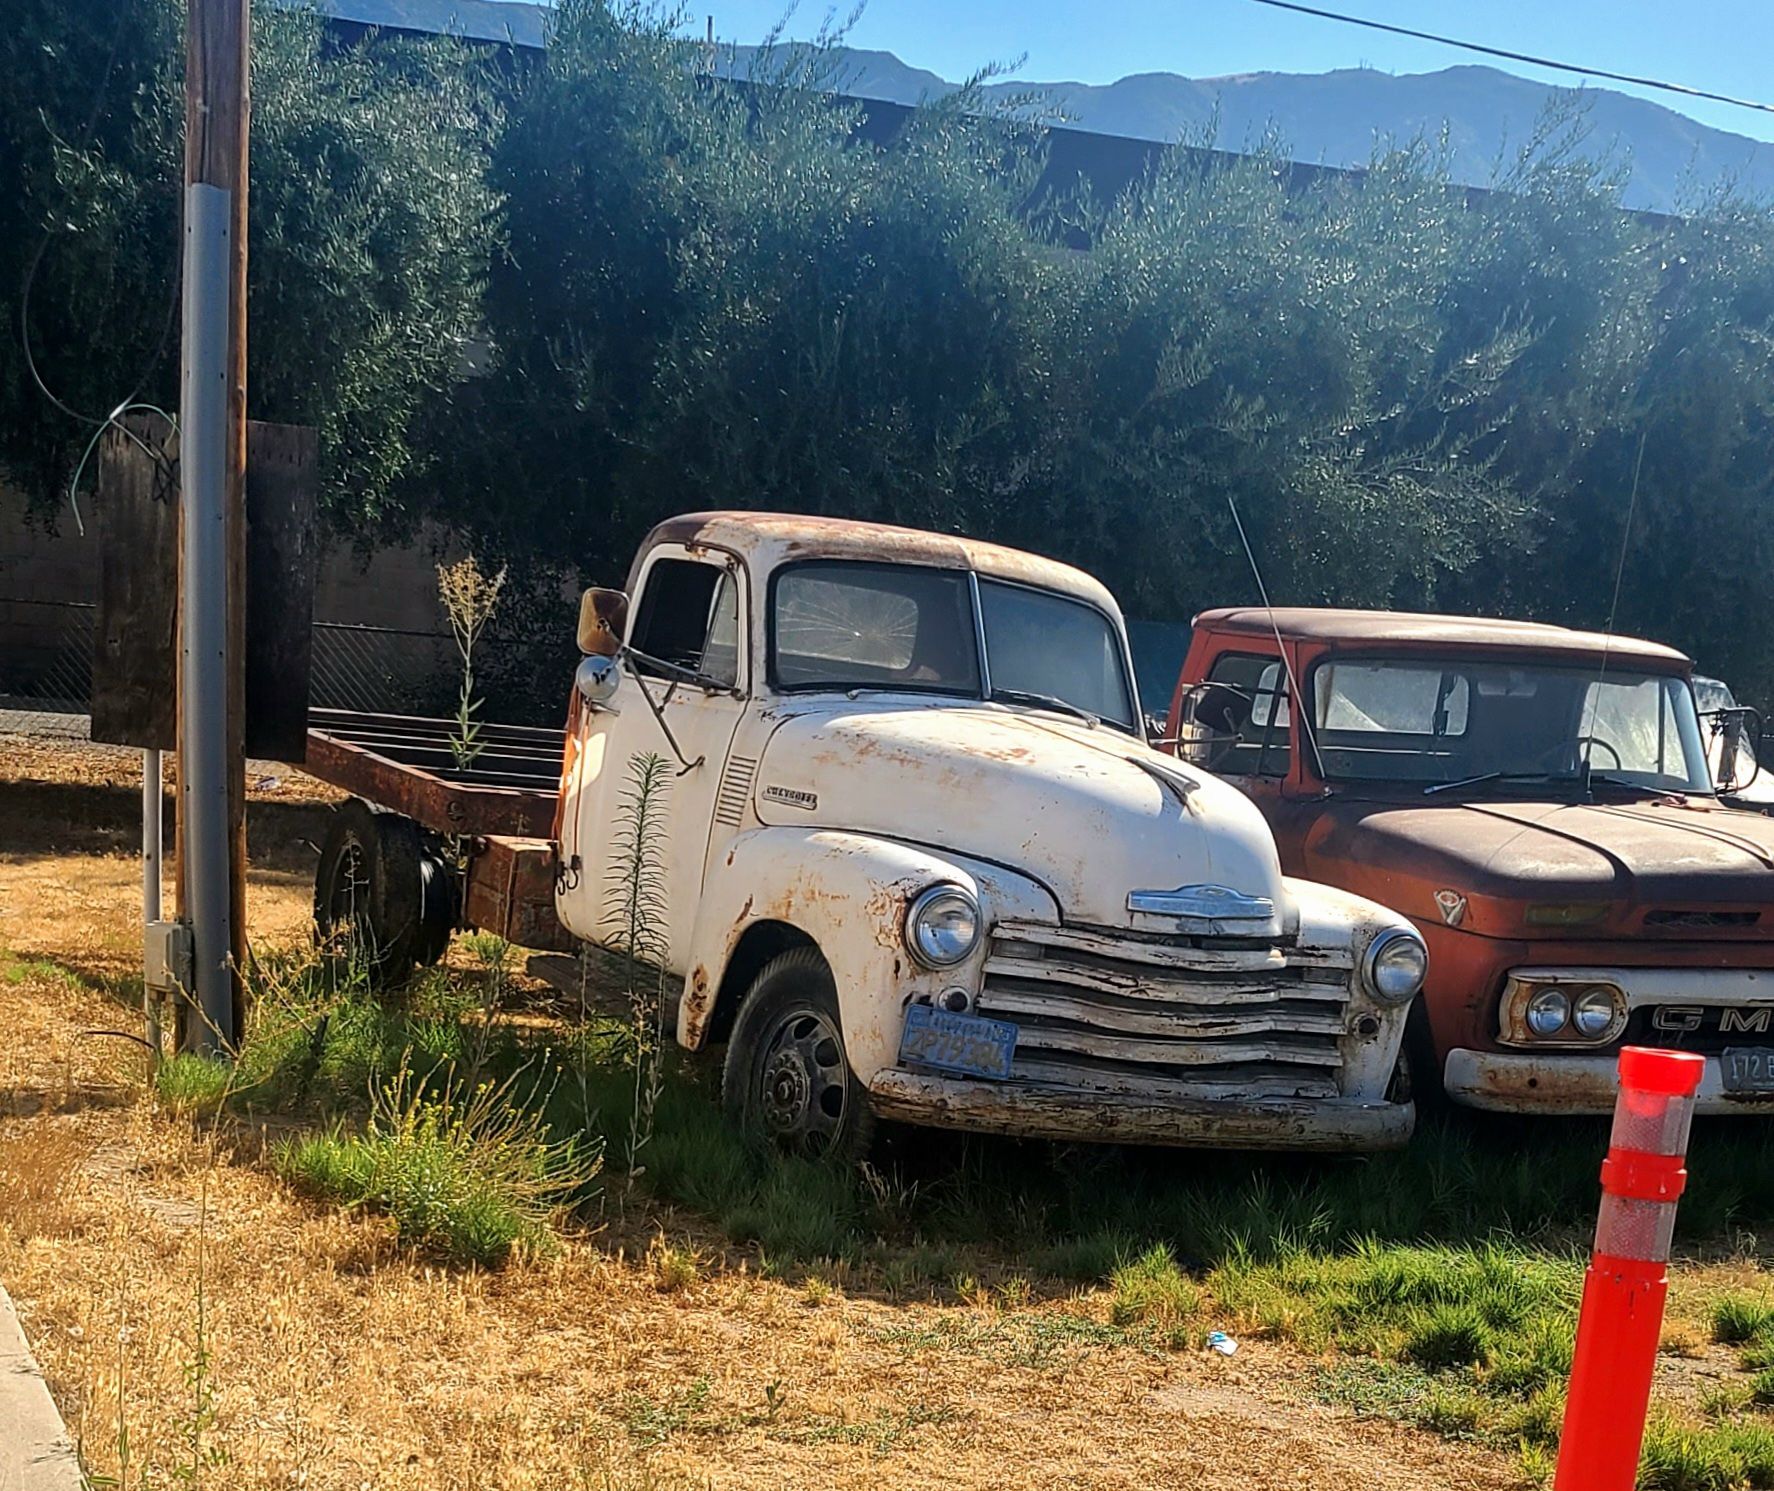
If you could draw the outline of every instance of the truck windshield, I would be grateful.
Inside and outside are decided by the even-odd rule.
[[[1312,672],[1310,686],[1318,752],[1326,779],[1457,785],[1507,781],[1513,785],[1574,780],[1587,769],[1593,779],[1655,791],[1710,792],[1712,787],[1692,692],[1684,678],[1596,668],[1529,661],[1502,663],[1463,658],[1327,659]]]
[[[1107,616],[1084,602],[1050,591],[981,578],[978,587],[980,614],[975,617],[973,580],[967,572],[856,561],[809,561],[779,569],[773,584],[770,617],[771,677],[785,691],[883,689],[983,698],[988,674],[994,698],[1041,707],[1042,700],[1133,731],[1135,715],[1119,633]],[[982,671],[978,643],[984,634],[987,667]]]

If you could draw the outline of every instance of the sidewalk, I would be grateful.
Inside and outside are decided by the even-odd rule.
[[[0,1287],[0,1487],[5,1491],[81,1491],[82,1479],[74,1451],[36,1362],[32,1357],[11,1300]]]

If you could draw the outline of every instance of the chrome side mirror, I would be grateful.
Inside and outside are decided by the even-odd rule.
[[[624,592],[600,587],[592,587],[583,592],[577,628],[577,645],[582,654],[589,656],[614,657],[622,645],[626,632],[628,601]]]
[[[620,680],[620,666],[615,657],[596,653],[585,657],[576,670],[574,686],[582,700],[593,709],[605,708],[615,693]]]

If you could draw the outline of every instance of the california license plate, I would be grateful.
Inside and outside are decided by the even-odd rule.
[[[1010,1078],[1018,1030],[1012,1023],[934,1009],[928,1005],[909,1005],[900,1046],[901,1063],[995,1080]]]
[[[1774,1048],[1740,1047],[1724,1049],[1721,1058],[1722,1083],[1726,1092],[1774,1096]]]

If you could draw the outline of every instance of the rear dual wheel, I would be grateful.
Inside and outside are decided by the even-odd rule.
[[[391,986],[404,982],[418,965],[432,965],[444,955],[457,918],[456,875],[439,850],[413,820],[352,797],[334,810],[316,872],[314,911],[317,940],[362,964],[373,983]]]

